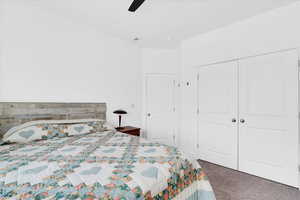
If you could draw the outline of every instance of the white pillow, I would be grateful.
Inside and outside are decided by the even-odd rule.
[[[93,127],[92,127],[87,124],[71,124],[73,125],[68,125],[66,129],[66,133],[67,132],[69,136],[78,135],[86,134],[90,133],[93,129]]]
[[[106,121],[99,119],[80,119],[78,120],[47,120],[31,121],[18,126],[12,128],[5,133],[2,139],[3,142],[10,143],[26,143],[32,141],[43,139],[47,139],[55,137],[64,137],[68,135],[66,134],[73,135],[77,135],[90,133],[98,130],[98,126],[100,130],[104,127],[98,125],[101,124],[101,125]]]
[[[5,142],[14,143],[25,143],[33,141],[42,139],[42,136],[48,131],[42,130],[42,127],[34,126],[30,126],[16,131],[14,133],[2,140]]]
[[[91,122],[96,121],[105,122],[105,120],[99,119],[78,119],[74,120],[39,120],[27,122],[23,124],[13,127],[10,129],[4,134],[2,139],[4,140],[16,132],[16,131],[24,129],[24,128],[36,125],[45,124],[73,124],[78,123]]]

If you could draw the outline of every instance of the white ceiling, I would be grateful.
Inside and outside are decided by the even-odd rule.
[[[133,0],[31,0],[30,2],[59,15],[65,16],[81,23],[87,23],[98,27],[105,32],[112,35],[126,39],[133,39],[135,36],[141,38],[140,42],[144,43],[153,44],[153,40],[162,42],[179,41],[188,37],[215,29],[244,19],[258,14],[271,9],[286,5],[297,0],[146,0],[145,2],[136,13],[131,13],[126,11]]]

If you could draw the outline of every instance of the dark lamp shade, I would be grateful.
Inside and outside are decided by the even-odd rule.
[[[124,110],[120,110],[122,109],[113,111],[114,114],[120,114],[118,115],[126,114],[128,113]]]

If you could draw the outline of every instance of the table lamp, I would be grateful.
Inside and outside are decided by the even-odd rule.
[[[128,113],[124,110],[119,109],[119,110],[112,111],[114,112],[112,113],[119,115],[119,127],[117,128],[121,128],[121,121],[122,115],[126,114]]]

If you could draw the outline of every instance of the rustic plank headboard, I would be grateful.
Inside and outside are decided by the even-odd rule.
[[[73,119],[85,119],[89,118],[102,119],[106,120],[106,103],[39,103],[27,102],[23,103],[9,102],[0,102],[0,139],[6,131],[12,127],[29,121],[38,120],[48,120]]]

